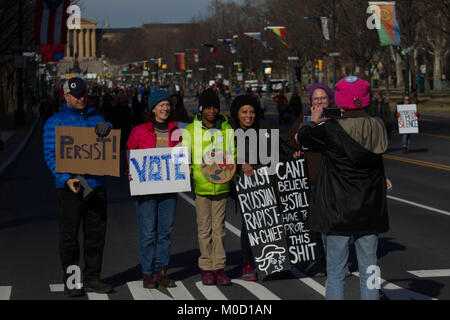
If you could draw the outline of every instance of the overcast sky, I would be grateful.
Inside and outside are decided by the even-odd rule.
[[[208,6],[212,0],[81,0],[82,8],[82,16],[91,19],[98,21],[97,27],[102,27],[103,22],[107,20],[112,28],[133,27],[139,27],[144,23],[153,23],[157,22],[166,23],[176,23],[189,22],[193,16],[206,15],[208,12]]]

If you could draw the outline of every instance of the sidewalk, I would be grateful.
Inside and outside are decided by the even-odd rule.
[[[14,161],[15,157],[19,155],[22,148],[24,148],[31,133],[30,131],[35,124],[34,133],[39,123],[34,123],[39,115],[31,114],[26,114],[26,123],[24,126],[16,127],[13,114],[8,114],[0,116],[0,137],[3,141],[5,147],[0,152],[0,178],[7,172],[8,168]]]

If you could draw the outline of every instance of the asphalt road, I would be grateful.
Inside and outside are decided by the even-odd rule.
[[[400,136],[393,136],[385,163],[386,171],[394,186],[389,196],[388,206],[391,230],[380,236],[379,251],[379,263],[381,270],[383,299],[450,299],[450,178],[450,119],[427,116],[421,120],[421,134],[413,137],[410,155],[403,155],[400,151]],[[235,213],[233,200],[229,200],[225,244],[227,255],[227,272],[233,280],[233,285],[228,287],[203,287],[197,265],[199,253],[196,232],[195,211],[192,194],[180,195],[177,205],[169,276],[177,281],[178,287],[170,291],[166,289],[142,290],[137,243],[137,229],[135,209],[130,197],[126,179],[108,177],[106,182],[108,198],[108,227],[104,256],[103,279],[115,286],[115,292],[107,295],[90,295],[77,299],[142,300],[164,300],[168,299],[195,300],[277,300],[324,300],[325,278],[308,278],[296,271],[254,283],[246,283],[239,280],[241,276],[239,231],[241,223],[240,216]],[[58,255],[58,213],[52,177],[43,160],[41,131],[37,130],[28,145],[10,169],[0,180],[0,300],[41,299],[46,300],[67,299],[61,291],[61,274]],[[359,299],[359,279],[355,273],[346,280],[346,299]],[[277,123],[272,105],[266,118],[268,122]],[[357,272],[354,262],[351,267],[352,272]]]

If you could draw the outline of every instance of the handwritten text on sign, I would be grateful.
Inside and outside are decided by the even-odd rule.
[[[414,104],[410,105],[398,105],[397,110],[400,115],[398,119],[399,134],[419,133],[418,118],[416,114],[417,110],[417,106]]]
[[[177,147],[175,148],[158,148],[135,150],[130,150],[129,159],[129,168],[132,179],[130,182],[130,191],[132,196],[139,195],[158,194],[165,193],[186,192],[191,191],[189,166],[188,161],[188,149],[185,147]]]
[[[55,131],[56,143],[56,172],[63,173],[102,175],[120,176],[120,130],[111,130],[110,134],[106,137],[100,138],[96,135],[94,128],[76,127],[56,127]]]
[[[279,212],[279,202],[277,198],[272,178],[268,173],[268,167],[262,167],[255,170],[253,176],[247,176],[241,172],[236,181],[236,188],[246,230],[242,230],[242,232],[247,232],[251,248],[254,256],[258,271],[266,275],[290,269],[290,265],[288,259],[288,253],[286,247],[286,238],[284,232],[282,218]]]
[[[287,239],[289,255],[291,264],[295,264],[317,260],[317,255],[318,245],[314,237],[306,227],[306,222],[309,206],[308,196],[309,192],[309,182],[305,172],[306,164],[304,159],[299,159],[285,162],[280,162],[277,166],[277,185],[280,197],[281,213],[283,219],[285,235]]]
[[[318,234],[312,233],[305,227],[309,208],[309,183],[306,170],[306,164],[304,159],[278,162],[275,175],[268,175],[268,167],[261,167],[255,170],[253,176],[249,177],[242,173],[237,177],[236,188],[246,230],[252,250],[259,271],[269,274],[289,269],[292,265],[310,262],[318,259],[319,241]]]

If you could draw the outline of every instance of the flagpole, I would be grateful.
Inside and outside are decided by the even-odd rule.
[[[405,52],[405,94],[409,95],[409,54]],[[409,14],[409,0],[406,0],[405,20],[406,28],[406,44],[405,48],[409,48],[409,24],[408,20]]]
[[[17,82],[18,80],[17,87],[17,109],[15,117],[15,125],[20,126],[25,125],[24,103],[23,90],[23,70],[21,65],[17,70]],[[23,46],[23,0],[19,0],[18,24],[18,33],[19,47]],[[17,54],[22,56],[22,48],[20,48]]]
[[[336,11],[335,0],[333,0],[333,53],[337,52],[336,51]],[[336,56],[333,56],[333,87],[335,90],[336,80]]]

